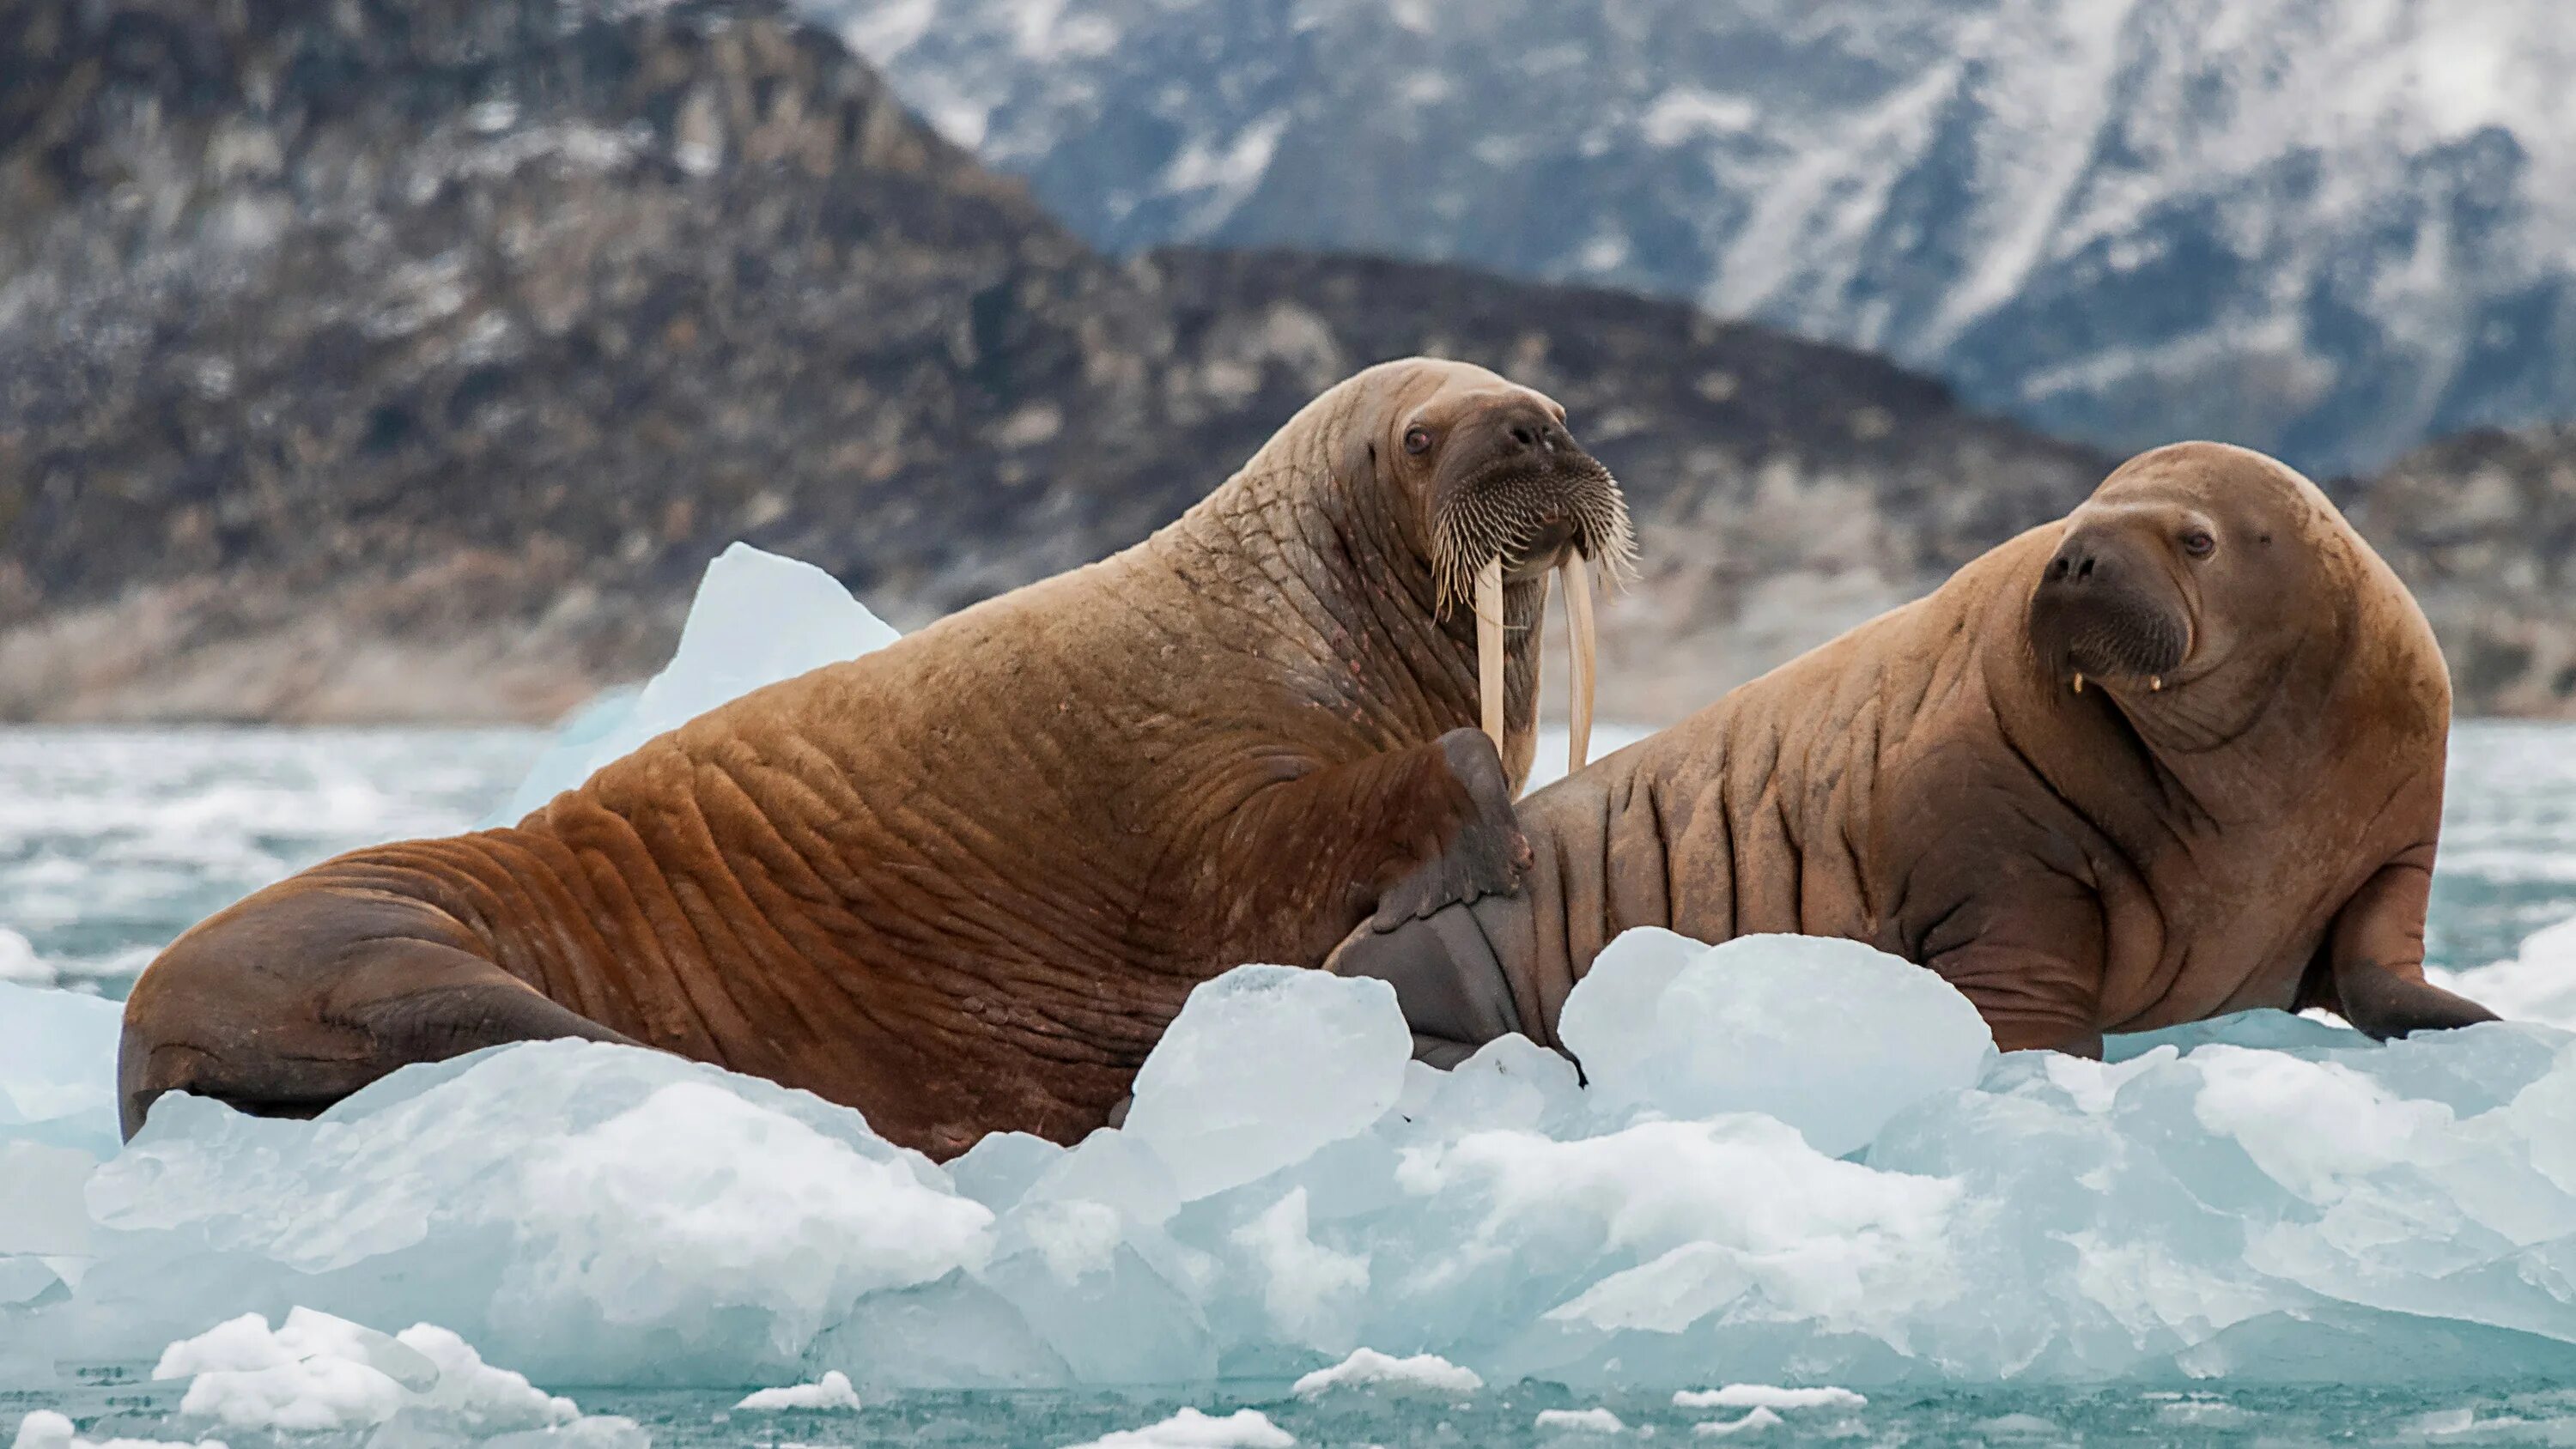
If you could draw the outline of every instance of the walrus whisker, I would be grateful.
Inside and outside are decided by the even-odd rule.
[[[1578,551],[1570,552],[1561,568],[1565,576],[1570,646],[1570,714],[1568,774],[1582,770],[1588,761],[1589,738],[1592,731],[1597,658],[1591,575],[1587,559]]]
[[[1502,563],[1499,554],[1486,563],[1476,574],[1477,656],[1483,729],[1494,742],[1498,754],[1504,750],[1504,641]]]

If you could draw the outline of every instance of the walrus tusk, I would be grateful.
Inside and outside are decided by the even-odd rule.
[[[1570,691],[1569,774],[1582,770],[1586,765],[1594,714],[1597,655],[1591,576],[1587,559],[1580,552],[1570,552],[1562,567],[1567,588],[1566,599],[1571,650]]]
[[[2162,688],[2162,681],[2160,676],[2150,676],[2150,688],[2151,692],[2160,692]]]
[[[1504,614],[1501,558],[1497,556],[1480,569],[1475,583],[1475,611],[1477,623],[1477,655],[1483,727],[1501,754],[1504,748]]]
[[[2083,691],[2084,677],[2080,671],[2073,675],[2073,692],[2080,695]]]

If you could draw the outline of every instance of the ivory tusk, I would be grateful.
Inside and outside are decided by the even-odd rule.
[[[1597,670],[1597,641],[1593,609],[1593,592],[1588,560],[1580,552],[1570,552],[1562,568],[1565,576],[1568,629],[1571,649],[1570,688],[1569,774],[1582,770],[1588,762],[1589,738],[1593,727]]]
[[[2073,692],[2080,695],[2084,686],[2084,676],[2080,671],[2073,675]]]
[[[2151,692],[2160,692],[2162,688],[2162,681],[2160,676],[2150,676],[2150,688]]]
[[[1477,656],[1483,727],[1494,743],[1499,754],[1504,750],[1504,609],[1501,559],[1497,556],[1477,573],[1475,588],[1475,610],[1477,625]]]

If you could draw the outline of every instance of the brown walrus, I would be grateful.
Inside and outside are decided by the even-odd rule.
[[[1555,1045],[1559,1008],[1606,943],[1627,927],[1657,925],[1712,943],[1762,931],[1850,937],[1934,969],[1975,1004],[2003,1049],[2042,1047],[2098,1055],[2103,1033],[2149,1029],[2254,1007],[2328,1006],[2376,1038],[2493,1019],[2484,1009],[2422,980],[2423,927],[2440,820],[2450,693],[2435,638],[2408,592],[2316,487],[2283,464],[2240,448],[2188,442],[2131,459],[2067,518],[2026,532],[1969,564],[1943,586],[1736,690],[1698,714],[1532,796],[1520,810],[1535,862],[1524,892],[1358,929],[1328,964],[1395,985],[1424,1059],[1445,1065],[1507,1031]]]
[[[209,918],[167,949],[140,978],[125,1011],[119,1094],[129,1136],[159,1093],[181,1089],[262,1113],[306,1116],[397,1067],[513,1040],[568,1036],[645,1043],[806,1089],[861,1110],[888,1139],[945,1157],[1004,1127],[1070,1141],[1103,1123],[1194,984],[1245,961],[1317,964],[1357,921],[1517,889],[1527,857],[1510,809],[1534,747],[1538,622],[1553,568],[1624,559],[1629,531],[1616,483],[1573,439],[1555,402],[1483,369],[1418,359],[1374,367],[1322,394],[1185,517],[1120,555],[972,607],[866,656],[757,691],[646,744],[510,828],[360,850],[307,870]]]

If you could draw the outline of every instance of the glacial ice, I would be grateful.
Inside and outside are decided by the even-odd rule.
[[[1773,1409],[1758,1406],[1736,1419],[1701,1422],[1693,1427],[1695,1437],[1712,1438],[1737,1436],[1765,1431],[1784,1422],[1782,1416]]]
[[[709,564],[686,617],[672,661],[637,691],[615,691],[594,700],[562,727],[504,806],[485,819],[486,826],[512,823],[648,740],[754,689],[881,648],[899,636],[826,572],[813,565],[735,542]]]
[[[155,1380],[188,1379],[179,1412],[186,1417],[213,1421],[229,1429],[309,1434],[371,1428],[401,1418],[416,1435],[476,1440],[563,1428],[583,1419],[574,1401],[535,1389],[524,1375],[488,1363],[455,1332],[422,1323],[391,1335],[299,1305],[273,1330],[259,1314],[244,1314],[165,1347],[152,1373]]]
[[[1294,1383],[1291,1391],[1300,1398],[1320,1396],[1337,1390],[1353,1390],[1451,1395],[1473,1394],[1484,1386],[1480,1376],[1435,1355],[1423,1354],[1399,1358],[1361,1347],[1339,1364],[1305,1374]]]
[[[1726,1408],[1753,1408],[1773,1410],[1858,1409],[1867,1406],[1867,1397],[1836,1385],[1793,1388],[1754,1384],[1730,1384],[1714,1390],[1676,1392],[1673,1397],[1674,1406],[1687,1409]]]
[[[818,1382],[762,1389],[744,1397],[735,1405],[738,1410],[754,1412],[820,1411],[855,1411],[863,1405],[848,1378],[838,1370],[827,1371]]]
[[[1117,1431],[1070,1449],[1288,1449],[1297,1441],[1257,1410],[1244,1408],[1220,1418],[1186,1406],[1170,1418],[1139,1429]]]
[[[1627,1425],[1611,1410],[1597,1406],[1577,1410],[1555,1409],[1541,1411],[1536,1417],[1535,1427],[1543,1433],[1576,1435],[1616,1435],[1626,1432]]]
[[[39,1049],[0,1059],[0,1093],[43,1114],[0,1129],[0,1151],[24,1153],[0,1226],[0,1261],[67,1267],[0,1312],[0,1361],[138,1361],[247,1312],[284,1325],[298,1306],[365,1324],[436,1323],[541,1383],[760,1385],[847,1376],[857,1390],[1270,1380],[1428,1354],[1492,1384],[1539,1376],[1582,1389],[1696,1390],[1706,1407],[1789,1413],[1842,1400],[1821,1386],[2016,1380],[2353,1379],[2437,1382],[2576,1368],[2576,1039],[2551,1027],[2498,1023],[2380,1046],[2327,1022],[2260,1012],[2111,1043],[2105,1061],[1994,1051],[1971,1011],[1932,975],[1848,945],[1756,937],[1712,949],[1661,932],[1619,940],[1567,1006],[1566,1031],[1585,1067],[1514,1037],[1445,1074],[1409,1061],[1409,1037],[1383,984],[1255,966],[1202,986],[1140,1077],[1126,1124],[1070,1146],[1004,1133],[945,1167],[885,1143],[856,1114],[800,1092],[649,1052],[576,1042],[528,1044],[400,1072],[310,1122],[244,1118],[210,1102],[169,1098],[134,1144],[111,1159],[113,1007],[47,991],[7,998],[1,1021]],[[1714,1365],[1744,1384],[1705,1390]],[[89,1059],[57,1045],[86,1030]]]

